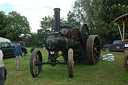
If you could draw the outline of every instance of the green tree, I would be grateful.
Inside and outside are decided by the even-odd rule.
[[[81,4],[79,4],[79,1],[76,1],[75,4],[76,5],[74,5],[72,10],[68,12],[67,17],[68,15],[67,21],[68,19],[68,24],[75,28],[75,29],[79,29],[80,28],[80,24],[83,23],[87,22],[86,21],[85,16],[83,16],[84,12],[85,11],[81,11],[83,10],[81,6]],[[81,19],[85,18],[84,19],[84,20]]]
[[[26,17],[21,15],[21,14],[18,13],[14,11],[10,12],[9,11],[8,18],[8,23],[9,23],[6,29],[5,29],[7,33],[7,34],[8,35],[4,36],[10,39],[15,41],[19,40],[23,39],[22,38],[21,34],[25,36],[28,36],[26,35],[30,33],[30,29],[29,22],[28,22]]]
[[[99,35],[101,34],[105,36],[102,37],[105,37],[106,40],[104,41],[107,41],[103,43],[107,43],[106,42],[109,43],[107,42],[111,43],[114,41],[112,40],[119,39],[120,39],[120,35],[119,34],[118,29],[115,25],[114,27],[113,21],[118,17],[122,15],[127,13],[128,11],[127,12],[128,7],[128,5],[127,7],[128,1],[126,0],[121,1],[111,0],[103,0],[102,7],[101,6],[101,11],[99,13],[100,17],[99,17],[102,22],[105,22],[103,23],[105,24],[101,25],[104,29],[102,30],[105,31],[99,34],[98,31],[102,29],[100,28],[99,28],[96,30]]]
[[[38,41],[39,37],[38,39],[38,34],[36,33],[30,33],[26,40],[26,46],[34,47],[38,47],[39,46],[38,43],[39,39]]]
[[[55,29],[55,24],[54,17],[48,16],[46,16],[42,18],[41,25],[40,27],[42,28],[37,31],[38,37],[38,44],[41,44],[42,43],[44,38],[48,37],[49,35],[53,34],[53,33]],[[64,20],[62,17],[60,20],[61,25],[63,23],[64,21]]]
[[[7,32],[3,29],[7,26],[7,17],[3,11],[0,11],[0,37],[5,37],[6,33]]]
[[[91,33],[92,34],[97,34],[99,35],[101,39],[101,43],[103,44],[107,43],[111,43],[114,39],[120,39],[119,33],[117,27],[116,28],[113,24],[113,21],[119,16],[123,14],[127,13],[128,5],[127,7],[128,3],[128,0],[119,1],[115,0],[78,0],[75,3],[74,7],[73,5],[73,12],[69,11],[71,12],[68,13],[73,14],[68,16],[69,19],[67,20],[73,20],[74,19],[73,23],[77,22],[77,20],[81,21],[83,23],[87,23],[88,26]],[[77,16],[74,14],[79,14],[79,17],[75,17]],[[72,18],[73,16],[73,19]]]
[[[38,30],[38,33],[41,35],[43,35],[43,37],[46,37],[53,32],[55,28],[54,23],[54,18],[50,16],[44,16],[46,17],[42,18],[41,25],[40,27],[42,28]]]
[[[4,12],[0,12],[0,36],[8,38],[12,41],[24,40],[22,39],[25,38],[26,35],[30,33],[30,29],[29,22],[28,22],[26,17],[24,16],[23,16],[15,11],[11,11],[13,12],[9,12],[8,15],[4,15],[6,14]]]
[[[50,35],[52,35],[54,31],[55,28],[54,23],[55,25],[54,17],[48,16],[46,16],[42,18],[42,21],[40,21],[41,26],[40,24],[41,29],[39,29],[38,28],[37,33],[31,33],[26,40],[27,41],[29,42],[26,42],[27,46],[36,47],[41,47],[43,43],[43,40]],[[60,23],[63,23],[64,21],[64,20],[62,17],[60,20]]]
[[[80,25],[86,24],[87,24],[87,25],[89,28],[91,34],[94,34],[95,32],[95,28],[96,30],[95,25],[95,21],[97,21],[98,15],[97,11],[99,11],[101,7],[100,6],[102,5],[98,5],[101,3],[101,0],[98,0],[98,2],[96,3],[97,0],[93,0],[94,1],[90,0],[78,0],[75,2],[75,6],[74,4],[72,11],[73,12],[69,11],[68,16],[68,21],[75,23],[81,23],[78,25],[82,24]],[[74,24],[74,26],[77,25],[79,24]]]
[[[44,16],[46,17],[42,18],[41,25],[40,27],[42,28],[38,30],[39,35],[40,34],[44,34],[45,36],[49,36],[48,35],[53,33],[55,29],[55,24],[54,17],[48,16]],[[63,24],[64,22],[64,18],[61,18],[60,20],[60,24]]]

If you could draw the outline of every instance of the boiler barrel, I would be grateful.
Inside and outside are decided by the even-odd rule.
[[[62,36],[57,35],[55,36],[50,36],[46,39],[45,44],[45,45],[47,49],[47,50],[54,51],[52,50],[57,51],[61,51],[66,49],[66,39]]]
[[[45,44],[45,45],[47,49],[47,50],[52,51],[62,51],[68,49],[66,48],[71,48],[78,49],[80,44],[80,41],[74,39],[63,37],[65,36],[56,35],[54,36],[50,36],[46,39]]]

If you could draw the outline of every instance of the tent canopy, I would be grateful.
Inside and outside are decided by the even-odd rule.
[[[123,23],[126,25],[128,25],[128,13],[126,14],[125,14],[121,16],[120,16],[112,22],[114,22],[114,25],[123,25]]]
[[[125,28],[127,24],[128,26],[128,13],[126,14],[125,14],[119,17],[113,21],[114,25],[117,25],[118,26],[121,38],[124,44],[128,44],[128,38],[126,41],[125,38]],[[123,32],[121,32],[121,30],[120,26],[124,26],[121,28],[123,28]]]
[[[12,42],[10,40],[6,38],[0,37],[0,42]]]

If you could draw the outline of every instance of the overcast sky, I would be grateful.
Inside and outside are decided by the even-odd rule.
[[[60,17],[64,17],[65,21],[67,18],[67,14],[76,0],[0,0],[0,11],[5,11],[5,13],[11,12],[12,11],[16,11],[22,15],[27,17],[28,20],[30,24],[31,30],[31,32],[37,32],[37,29],[40,29],[40,22],[44,16],[50,15],[48,16],[53,16],[54,12],[53,9],[56,8],[60,8],[60,10],[61,8]]]

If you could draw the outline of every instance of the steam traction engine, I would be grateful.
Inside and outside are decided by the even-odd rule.
[[[52,35],[44,39],[45,46],[49,53],[48,57],[48,61],[47,62],[43,62],[42,55],[40,51],[35,49],[32,53],[31,55],[30,64],[30,70],[33,77],[37,77],[41,71],[42,67],[42,65],[47,64],[52,64],[50,65],[55,66],[57,64],[68,64],[68,73],[69,77],[74,77],[74,60],[87,60],[89,64],[95,65],[93,64],[95,64],[99,61],[100,57],[100,40],[98,36],[99,35],[89,35],[89,30],[86,24],[83,25],[80,29],[76,29],[66,24],[60,25],[60,10],[59,8],[55,8],[54,10],[55,24],[55,30],[54,35]],[[56,59],[59,57],[58,52],[61,51],[62,53],[63,59],[64,57],[64,62],[61,62]]]

